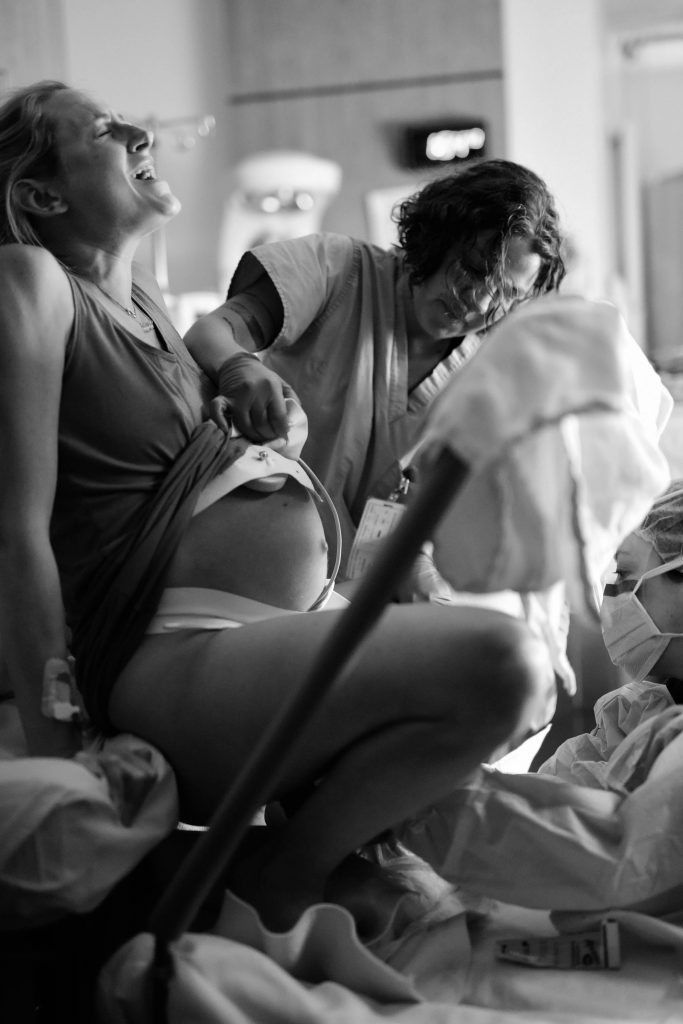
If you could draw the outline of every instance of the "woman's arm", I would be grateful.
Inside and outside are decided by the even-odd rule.
[[[0,461],[3,483],[0,493],[0,646],[17,701],[30,753],[48,756],[71,756],[79,746],[77,728],[46,717],[41,710],[44,668],[49,658],[64,658],[68,655],[59,575],[50,542],[49,530],[57,476],[59,411],[66,342],[73,319],[73,303],[69,283],[61,267],[49,253],[36,247],[12,245],[0,248]]]

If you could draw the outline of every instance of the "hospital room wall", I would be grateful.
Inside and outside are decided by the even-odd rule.
[[[176,293],[219,287],[217,249],[231,169],[243,155],[269,147],[302,148],[338,160],[344,173],[342,189],[326,213],[323,227],[368,236],[365,201],[368,191],[414,186],[423,175],[399,165],[396,132],[401,124],[463,114],[482,116],[489,128],[489,155],[519,159],[544,174],[558,196],[568,225],[582,255],[580,272],[590,291],[618,299],[628,313],[635,335],[645,342],[637,181],[627,211],[617,208],[611,141],[630,112],[606,108],[602,78],[606,56],[602,34],[683,20],[683,0],[552,0],[422,0],[343,0],[149,0],[143,5],[131,0],[0,0],[0,88],[22,84],[43,76],[64,77],[143,121],[162,121],[211,113],[216,116],[216,130],[189,150],[172,132],[160,132],[157,156],[161,172],[170,178],[185,207],[166,232],[171,290]],[[674,112],[683,84],[670,73],[658,93],[640,94],[635,160],[649,177],[667,134],[675,137]],[[631,223],[629,253],[620,255],[615,220],[626,223]],[[635,92],[622,95],[628,105]],[[628,281],[620,280],[626,263]]]
[[[14,54],[2,55],[7,43],[0,42],[0,66],[12,65],[14,86],[44,74],[59,75],[139,119],[156,122],[211,113],[216,116],[216,130],[187,151],[171,132],[160,132],[157,156],[160,172],[170,179],[185,209],[165,232],[172,293],[225,287],[216,270],[220,223],[232,166],[255,151],[274,148],[303,149],[337,161],[343,170],[342,188],[326,212],[323,227],[368,237],[365,201],[368,191],[415,187],[426,174],[400,166],[397,135],[402,124],[462,116],[479,116],[488,126],[488,154],[522,160],[546,176],[557,192],[575,234],[581,241],[594,292],[610,292],[612,267],[605,190],[604,144],[600,136],[599,15],[603,0],[457,0],[372,0],[200,0],[118,0],[0,0],[4,38],[21,35]]]
[[[605,24],[603,0],[555,0],[551,3],[540,3],[536,0],[501,0],[505,77],[506,156],[531,167],[545,179],[557,197],[566,231],[569,235],[574,253],[567,285],[598,298],[613,298],[615,292],[611,201],[608,192],[608,141],[606,129],[605,79]]]
[[[647,65],[626,57],[625,40],[683,36],[683,0],[554,0],[549,4],[531,0],[501,0],[506,138],[506,155],[538,170],[556,194],[577,255],[565,288],[576,286],[590,295],[608,298],[619,306],[636,338],[648,354],[664,362],[680,349],[683,321],[679,282],[683,271],[683,243],[677,211],[683,210],[683,144],[674,113],[683,101],[683,56],[673,64],[660,58]]]
[[[605,0],[457,0],[425,0],[420,5],[404,0],[346,0],[342,5],[333,0],[290,0],[276,6],[266,0],[231,0],[228,49],[231,80],[229,107],[231,149],[235,160],[269,147],[308,149],[338,162],[344,173],[343,187],[325,215],[323,227],[368,237],[370,227],[364,215],[365,198],[370,190],[405,188],[406,193],[425,179],[426,173],[400,166],[395,148],[400,125],[464,116],[480,118],[488,127],[488,156],[508,157],[529,165],[545,177],[557,195],[575,250],[571,284],[597,297],[623,299],[617,272],[605,98]]]
[[[401,130],[405,125],[476,117],[487,126],[487,156],[505,156],[500,0],[421,0],[420,4],[407,0],[316,0],[287,0],[279,5],[266,0],[232,0],[229,10],[228,58],[231,82],[228,111],[232,158],[236,162],[258,151],[274,149],[303,150],[334,161],[342,168],[342,187],[324,214],[323,228],[375,240],[366,215],[367,193],[386,192],[389,204],[396,189],[409,193],[426,179],[427,171],[404,166],[400,156]]]
[[[3,85],[20,85],[45,75],[61,77],[139,119],[150,122],[211,113],[217,118],[215,132],[184,151],[169,132],[160,133],[157,156],[160,172],[169,178],[183,205],[183,212],[166,230],[170,291],[177,293],[225,286],[216,280],[220,222],[232,166],[251,151],[279,147],[312,151],[340,162],[344,176],[341,192],[328,211],[325,228],[367,236],[364,197],[369,190],[405,185],[408,191],[424,176],[398,165],[396,129],[404,123],[459,115],[481,115],[489,127],[489,156],[505,156],[499,0],[371,0],[200,0],[118,0],[0,0],[0,24],[18,39],[13,55],[6,56],[7,44],[0,41],[0,66],[11,69]]]
[[[157,130],[156,160],[159,176],[167,177],[184,206],[182,212],[157,239],[167,251],[169,287],[172,292],[188,292],[213,287],[218,212],[222,201],[222,178],[230,157],[224,114],[227,79],[225,52],[227,5],[225,0],[146,0],[143,4],[133,0],[62,0],[65,42],[65,71],[68,81],[89,91],[119,109],[148,124],[187,119],[176,133],[169,128]],[[212,113],[216,118],[216,128],[208,137],[198,137],[191,129],[191,119]],[[143,249],[139,255],[152,261],[151,250]]]

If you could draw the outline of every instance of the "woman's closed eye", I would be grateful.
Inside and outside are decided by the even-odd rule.
[[[103,137],[112,133],[113,126],[111,117],[107,115],[96,117],[94,128],[96,138]]]
[[[116,126],[122,119],[118,114],[108,111],[103,111],[95,120],[95,133],[97,138],[104,137],[113,134]]]

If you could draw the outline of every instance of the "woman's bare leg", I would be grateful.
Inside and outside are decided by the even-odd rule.
[[[301,735],[293,737],[292,749],[280,773],[277,788],[263,796],[273,800],[302,785],[320,780],[311,795],[260,854],[258,879],[250,896],[272,928],[289,927],[305,906],[322,898],[326,879],[346,855],[374,837],[447,795],[497,750],[547,722],[553,682],[546,652],[521,623],[489,610],[416,606],[391,606],[341,674]],[[237,630],[148,639],[117,683],[110,705],[112,719],[119,728],[135,732],[159,746],[176,770],[185,803],[195,815],[209,816],[287,695],[304,679],[338,612],[273,619]]]

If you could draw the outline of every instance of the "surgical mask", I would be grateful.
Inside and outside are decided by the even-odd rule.
[[[670,571],[683,565],[683,555],[647,571],[636,580],[626,580],[605,586],[600,612],[603,637],[610,658],[614,664],[622,668],[633,681],[640,682],[648,675],[666,649],[672,638],[683,636],[683,633],[662,633],[651,618],[637,596],[637,592],[644,580]]]

